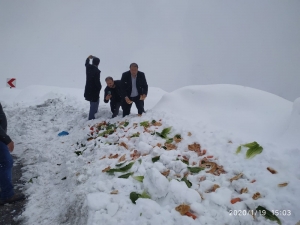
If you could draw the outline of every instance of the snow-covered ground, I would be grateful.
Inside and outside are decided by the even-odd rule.
[[[254,210],[260,205],[270,210],[278,210],[278,217],[283,224],[296,224],[300,219],[300,165],[300,99],[290,102],[272,94],[251,88],[232,85],[187,86],[168,94],[159,88],[150,88],[148,97],[145,102],[146,114],[137,118],[134,105],[130,116],[111,119],[109,104],[104,104],[102,91],[99,111],[94,121],[86,121],[89,105],[83,98],[83,90],[42,86],[32,86],[22,90],[0,89],[0,99],[8,118],[8,132],[16,145],[14,153],[25,163],[23,178],[26,183],[23,189],[29,200],[22,217],[26,218],[28,224],[68,224],[72,225],[113,224],[127,225],[158,224],[174,225],[203,224],[278,224],[257,214],[254,219],[247,210]],[[207,168],[197,173],[189,173],[188,167],[197,167],[205,158],[215,165],[223,167],[225,174],[207,173],[212,168]],[[256,140],[263,148],[263,152],[250,159],[246,159],[246,147],[242,148],[240,154],[235,153],[239,146]],[[183,139],[177,143],[173,140],[171,150],[164,150],[166,140],[154,134],[172,126],[168,139],[179,133]],[[99,136],[104,130],[96,131],[104,121],[116,125],[114,132],[106,137]],[[190,205],[190,210],[197,218],[183,216],[174,209],[181,204]],[[132,167],[126,172],[116,172],[112,175],[102,170],[122,167],[132,162]],[[151,198],[139,198],[134,205],[129,197],[131,192],[141,193],[145,191]],[[202,155],[188,149],[193,143],[200,144]],[[148,120],[150,125],[146,130],[140,123]],[[193,185],[189,188],[185,182],[180,180],[185,177]],[[117,177],[130,172],[133,174],[126,179]],[[251,197],[258,191],[262,197],[256,200]],[[61,137],[57,134],[62,131],[68,131],[69,135]],[[135,176],[144,176],[143,182],[136,181]],[[234,176],[243,173],[240,179],[230,181]],[[272,174],[266,167],[272,167],[278,173]],[[240,198],[240,202],[230,204],[233,198]],[[220,186],[214,192],[210,189],[216,184]],[[248,188],[248,193],[240,193],[242,188]],[[283,188],[277,185],[283,183],[288,183]],[[156,156],[160,156],[156,162],[151,161]],[[115,165],[125,161],[125,164],[119,167]],[[153,120],[162,124],[153,124]]]

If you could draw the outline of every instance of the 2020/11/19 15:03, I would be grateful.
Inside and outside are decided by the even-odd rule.
[[[265,216],[266,214],[266,210],[229,210],[229,215],[232,216],[244,216],[249,215],[253,216],[260,215]],[[271,212],[273,215],[280,216],[278,215],[286,216],[290,216],[291,214],[291,210],[271,210]]]
[[[291,214],[291,210],[271,210],[272,214],[278,216],[290,216]]]

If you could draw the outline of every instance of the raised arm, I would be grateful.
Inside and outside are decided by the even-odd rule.
[[[92,59],[94,57],[91,55],[86,59],[85,66],[90,65],[90,59]]]

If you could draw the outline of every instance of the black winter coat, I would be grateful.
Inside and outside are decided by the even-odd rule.
[[[6,116],[2,108],[2,106],[0,103],[0,142],[1,140],[4,144],[8,145],[11,141],[10,137],[6,134],[7,126],[7,121]]]
[[[90,64],[89,62],[89,58],[87,58],[85,63],[86,69],[86,83],[85,87],[84,96],[87,101],[96,102],[100,99],[99,98],[100,91],[102,87],[100,80],[100,75],[101,71],[95,66]]]
[[[104,91],[104,102],[107,103],[110,101],[105,99],[105,98],[108,94],[108,92],[110,92],[112,96],[110,99],[111,102],[121,102],[122,98],[122,96],[121,81],[119,80],[115,80],[114,83],[115,84],[115,88],[111,88],[107,86]]]
[[[132,82],[130,70],[122,74],[121,82],[122,86],[122,97],[124,98],[127,97],[125,96],[130,97],[132,90]],[[140,71],[138,71],[137,75],[136,84],[137,90],[139,95],[143,95],[143,94],[147,95],[148,93],[148,85],[144,73]]]

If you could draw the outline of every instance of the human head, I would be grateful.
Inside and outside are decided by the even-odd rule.
[[[138,65],[135,63],[131,63],[130,65],[130,69],[131,75],[132,75],[136,76],[138,71]]]
[[[100,62],[100,59],[96,57],[95,56],[92,60],[92,64],[96,66],[98,66]]]
[[[107,86],[111,88],[114,86],[114,81],[112,77],[106,77],[105,81],[106,81]]]

